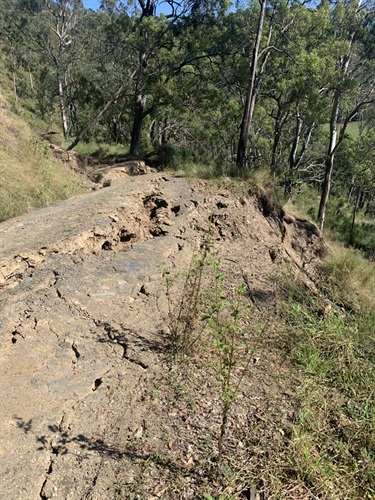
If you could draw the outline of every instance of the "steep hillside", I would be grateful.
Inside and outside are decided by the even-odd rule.
[[[88,187],[88,183],[85,178],[73,172],[68,166],[53,159],[51,155],[49,144],[38,137],[24,121],[13,113],[0,92],[0,221],[4,220],[27,211],[31,208],[41,207],[85,191]]]

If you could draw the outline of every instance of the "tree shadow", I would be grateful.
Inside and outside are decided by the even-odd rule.
[[[55,457],[67,455],[74,452],[69,447],[73,444],[78,445],[81,451],[96,452],[102,457],[110,458],[116,460],[126,459],[130,461],[152,462],[162,468],[174,473],[187,473],[186,468],[176,462],[173,457],[169,457],[156,451],[144,451],[139,447],[143,444],[142,440],[134,438],[130,439],[123,449],[119,447],[106,443],[103,439],[95,436],[91,437],[83,434],[71,435],[70,431],[61,431],[58,425],[53,424],[47,425],[48,433],[41,435],[34,432],[32,419],[25,421],[21,417],[15,416],[17,427],[26,434],[34,434],[37,448],[36,451],[48,451],[53,453]],[[88,458],[88,454],[80,454],[81,458]]]
[[[32,419],[26,421],[16,415],[14,418],[17,423],[17,427],[26,434],[34,434],[37,447],[36,451],[46,451],[51,450],[56,455],[65,455],[69,453],[69,446],[76,443],[82,451],[96,452],[103,456],[119,459],[129,456],[129,449],[123,450],[115,446],[107,444],[103,439],[95,436],[91,437],[81,434],[73,435],[68,431],[61,431],[58,425],[52,424],[47,425],[48,433],[39,435],[34,431]],[[134,450],[132,450],[130,455],[134,456]],[[134,446],[134,441],[129,443]],[[141,458],[140,454],[137,458]]]
[[[123,357],[126,358],[130,350],[139,352],[140,354],[150,352],[157,354],[165,354],[166,350],[165,343],[163,339],[163,332],[159,330],[155,333],[162,337],[160,342],[156,338],[150,339],[142,335],[136,331],[123,325],[112,324],[107,322],[101,322],[96,325],[104,329],[105,335],[98,338],[98,342],[101,343],[116,344],[121,346],[124,350]]]

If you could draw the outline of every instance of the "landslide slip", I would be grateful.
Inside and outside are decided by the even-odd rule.
[[[273,284],[271,277],[277,267],[286,264],[309,280],[323,245],[314,226],[284,213],[271,205],[263,195],[235,198],[228,190],[189,185],[184,179],[160,174],[119,179],[109,187],[73,199],[63,204],[24,215],[0,224],[0,398],[0,499],[106,499],[114,497],[115,484],[128,472],[123,469],[124,449],[127,441],[147,428],[149,441],[158,434],[158,418],[145,397],[156,377],[166,370],[164,361],[166,302],[160,267],[163,262],[170,268],[183,271],[188,267],[192,252],[203,241],[212,216],[214,245],[222,262],[222,267],[234,282],[240,282],[244,274],[250,278],[252,293],[259,307],[272,300]]]

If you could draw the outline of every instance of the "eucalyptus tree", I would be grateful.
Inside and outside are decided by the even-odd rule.
[[[77,47],[76,39],[79,35],[77,28],[78,17],[82,12],[82,4],[81,0],[43,0],[43,9],[34,20],[33,27],[32,39],[43,51],[43,56],[47,56],[54,69],[62,128],[64,137],[68,138],[71,121],[70,111],[72,102],[69,96],[69,92],[70,88],[74,82],[74,75],[72,71],[72,66],[74,61],[81,58],[82,45]]]
[[[234,143],[237,133],[236,118],[240,109],[233,88],[234,82],[232,68],[238,55],[238,40],[243,38],[233,36],[238,31],[233,29],[235,15],[225,16],[217,16],[211,13],[193,13],[178,22],[172,33],[171,48],[169,52],[170,62],[164,73],[163,90],[160,94],[161,107],[151,115],[156,118],[160,128],[167,131],[172,145],[186,152],[189,150],[192,158],[200,154],[200,161],[209,157],[231,162],[234,152]]]
[[[82,0],[58,0],[56,3],[49,0],[44,0],[46,8],[43,13],[44,14],[38,27],[40,31],[36,38],[40,45],[45,49],[51,60],[56,70],[59,105],[63,132],[65,139],[68,135],[69,129],[69,104],[66,95],[66,90],[69,85],[71,80],[70,69],[72,62],[72,51],[70,46],[74,44],[73,40],[77,23],[77,18],[82,7]],[[43,23],[46,19],[46,24]]]
[[[335,2],[332,7],[331,15],[334,38],[332,45],[332,50],[336,58],[336,66],[333,73],[330,88],[331,107],[329,125],[329,142],[325,159],[325,172],[319,208],[318,217],[319,228],[323,231],[327,206],[331,188],[335,155],[345,139],[345,134],[349,123],[362,111],[375,103],[375,55],[373,49],[375,42],[375,35],[373,26],[375,12],[373,3],[359,0],[345,0]]]
[[[30,90],[29,94],[33,92],[34,88],[34,79],[33,72],[38,66],[38,59],[34,57],[34,52],[29,41],[27,25],[28,25],[28,15],[25,15],[25,5],[17,0],[4,0],[0,10],[0,40],[2,43],[2,50],[6,57],[6,63],[13,75],[14,81],[14,90],[16,95],[18,90],[16,83],[16,72],[19,73],[19,69],[25,69],[29,74]],[[42,5],[41,1],[35,0],[33,3],[33,9],[36,13],[42,10]]]
[[[329,14],[329,9],[311,9],[297,2],[288,9],[286,18],[293,20],[287,31],[275,34],[274,43],[275,47],[270,58],[260,98],[260,102],[274,122],[271,152],[269,162],[271,170],[274,174],[281,168],[286,177],[287,192],[292,184],[293,180],[303,167],[305,175],[315,162],[307,153],[313,137],[319,130],[319,126],[326,122],[326,103],[324,98],[327,76],[327,69],[334,61],[328,54],[331,41]]]
[[[74,82],[72,67],[75,62],[82,57],[83,44],[77,43],[79,36],[78,22],[80,17],[84,12],[81,0],[5,0],[7,8],[7,22],[10,29],[10,36],[19,42],[24,53],[32,52],[38,65],[38,69],[42,78],[39,78],[39,87],[36,94],[44,97],[44,91],[57,97],[62,128],[64,136],[68,136],[70,124],[69,112],[70,108],[69,88]],[[52,89],[43,88],[43,80],[49,83]]]
[[[198,3],[191,0],[180,1],[168,0],[159,2],[155,0],[138,0],[138,2],[125,2],[131,15],[133,26],[132,31],[125,43],[131,48],[132,56],[127,62],[129,67],[129,73],[124,82],[97,113],[91,119],[88,124],[78,135],[75,141],[67,149],[74,147],[77,143],[103,115],[124,93],[133,92],[133,101],[132,110],[133,114],[130,147],[130,155],[135,156],[139,155],[141,146],[141,136],[144,120],[160,106],[160,100],[163,100],[163,93],[168,98],[168,91],[164,92],[166,76],[169,67],[181,64],[175,59],[177,52],[173,48],[174,28],[180,24],[189,16],[194,15],[198,19],[208,12],[223,8],[227,5],[225,0],[206,0]],[[166,14],[159,14],[157,9],[163,6],[167,9]]]
[[[159,2],[155,0],[138,0],[140,11],[138,22],[138,46],[139,68],[135,80],[134,115],[133,125],[130,148],[130,155],[138,155],[140,151],[142,126],[144,118],[150,114],[156,107],[155,98],[150,106],[146,108],[147,99],[150,95],[154,97],[153,89],[160,89],[166,81],[164,73],[168,65],[183,67],[186,62],[186,55],[182,52],[182,58],[173,47],[174,26],[183,22],[185,17],[190,16],[198,23],[204,19],[206,13],[225,6],[227,2],[219,1],[203,1],[198,3],[194,0],[177,1],[171,0]],[[157,7],[164,5],[168,10],[166,15],[157,16]],[[171,57],[168,62],[168,52]]]
[[[368,124],[363,124],[360,120],[354,124],[358,126],[357,134],[353,134],[347,137],[341,148],[337,153],[335,163],[337,167],[337,174],[334,180],[333,188],[336,193],[341,193],[342,199],[346,194],[346,203],[351,205],[352,213],[350,228],[345,228],[348,233],[347,237],[349,244],[356,244],[355,232],[358,210],[361,209],[373,217],[375,213],[371,211],[371,204],[375,198],[375,128]]]
[[[253,118],[256,102],[262,90],[262,81],[268,73],[267,67],[273,54],[279,52],[281,52],[285,58],[284,65],[288,57],[293,60],[286,50],[284,40],[288,38],[288,33],[292,31],[294,26],[298,20],[298,7],[302,7],[306,9],[305,4],[309,2],[288,2],[288,0],[259,0],[259,7],[255,1],[249,7],[254,10],[258,9],[258,19],[254,31],[255,35],[253,41],[251,54],[249,58],[249,74],[246,87],[246,98],[244,104],[239,136],[236,161],[238,166],[242,168],[246,165],[246,160],[248,140]],[[283,124],[285,120],[285,110],[282,111],[279,105],[279,112],[277,118],[278,126]],[[276,151],[277,145],[278,144],[274,145]],[[272,156],[275,156],[275,150]]]
[[[250,74],[246,94],[246,98],[241,125],[237,153],[237,165],[240,167],[244,167],[246,159],[246,153],[249,131],[254,110],[257,93],[259,88],[260,80],[258,69],[263,29],[267,4],[267,0],[260,0],[260,7],[259,18],[250,63]],[[272,35],[272,25],[270,24],[268,35],[268,43]],[[266,57],[264,57],[261,72],[266,62]]]
[[[105,9],[95,12],[87,11],[80,24],[81,38],[90,42],[85,49],[85,57],[75,69],[77,82],[75,98],[76,118],[73,131],[76,137],[81,130],[85,129],[96,111],[103,109],[108,100],[113,99],[102,114],[103,116],[99,123],[98,119],[87,131],[87,137],[95,137],[96,141],[115,142],[129,142],[131,130],[129,124],[131,117],[131,96],[125,92],[113,98],[114,89],[119,88],[129,77],[135,57],[133,49],[128,41],[133,30],[133,21],[127,13],[123,12],[109,15]]]

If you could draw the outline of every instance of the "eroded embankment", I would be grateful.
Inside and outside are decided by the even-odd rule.
[[[125,451],[128,440],[143,434],[148,428],[148,442],[158,438],[158,417],[145,396],[157,374],[164,373],[163,357],[166,305],[160,267],[163,262],[178,270],[187,269],[192,251],[204,239],[211,217],[213,221],[212,239],[224,268],[229,268],[234,280],[249,276],[253,297],[262,307],[262,301],[272,298],[272,280],[270,276],[276,266],[286,261],[309,275],[317,249],[321,249],[321,242],[314,227],[267,206],[260,196],[235,199],[226,189],[201,191],[180,178],[152,174],[145,176],[120,180],[109,187],[56,206],[19,217],[0,225],[1,248],[0,253],[0,350],[1,396],[0,499],[48,499],[112,498],[117,480],[131,474],[125,465],[132,457]]]

